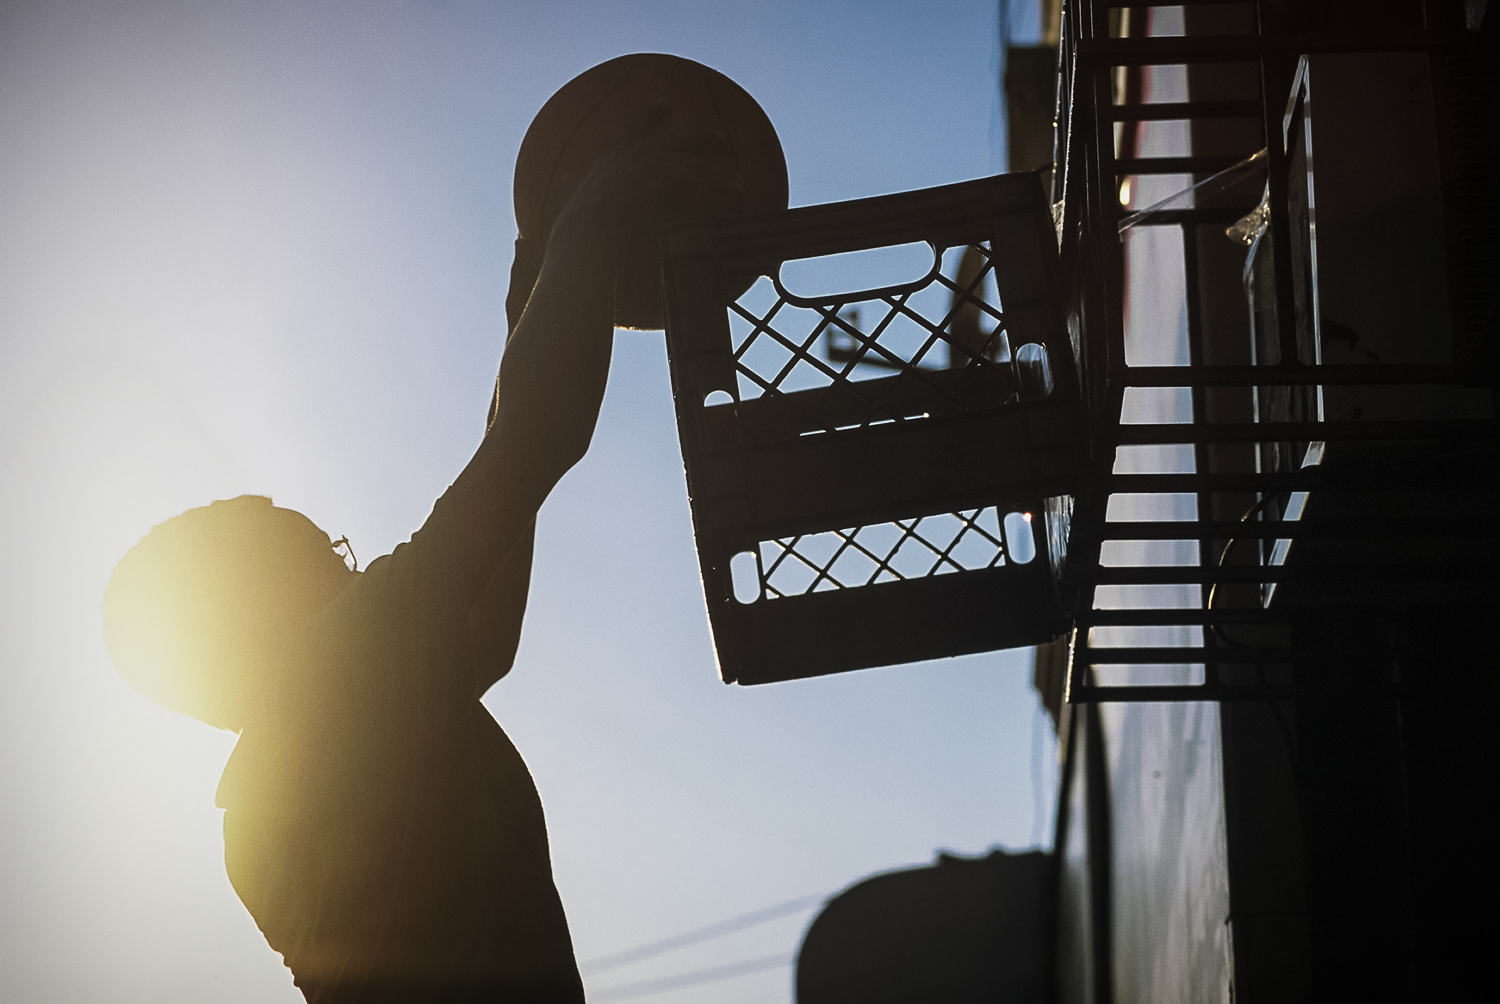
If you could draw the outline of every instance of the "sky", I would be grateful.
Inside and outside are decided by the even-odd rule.
[[[264,493],[350,541],[365,564],[409,537],[478,444],[501,347],[512,241],[511,168],[525,128],[548,95],[585,68],[628,51],[676,52],[728,73],[760,101],[783,139],[795,206],[959,182],[1002,169],[996,2],[535,3],[4,2],[0,5],[0,586],[0,1000],[23,1002],[297,1002],[301,996],[227,883],[214,791],[235,737],[149,705],[114,674],[102,644],[100,597],[113,565],[154,523],[217,498]],[[719,683],[698,575],[661,333],[621,332],[594,446],[541,510],[529,613],[515,669],[485,700],[532,768],[547,813],[556,879],[584,962],[799,897],[830,893],[874,872],[1048,839],[1056,756],[1022,650],[747,689]],[[813,905],[773,922],[588,978],[590,993],[746,960],[790,958],[812,913]],[[790,1001],[791,968],[774,962],[752,974],[641,1000]]]

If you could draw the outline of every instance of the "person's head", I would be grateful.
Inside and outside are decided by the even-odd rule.
[[[275,507],[267,497],[244,496],[191,510],[157,526],[120,561],[104,593],[105,641],[118,672],[142,695],[166,708],[193,716],[220,729],[240,730],[271,669],[268,659],[289,630],[330,601],[350,581],[351,574],[326,535],[301,513]]]

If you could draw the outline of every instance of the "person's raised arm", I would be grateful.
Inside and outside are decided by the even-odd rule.
[[[480,447],[448,492],[450,514],[465,542],[464,590],[471,602],[477,600],[558,479],[586,453],[602,400],[612,347],[613,274],[612,242],[606,229],[589,221],[564,218],[553,231],[537,284],[501,362],[495,420]]]
[[[504,354],[498,382],[495,419],[485,440],[447,494],[451,516],[464,540],[464,590],[471,603],[479,599],[557,481],[588,449],[602,402],[612,349],[615,274],[621,250],[638,245],[638,235],[721,208],[739,182],[708,158],[649,132],[665,116],[660,113],[637,128],[639,138],[596,164],[557,219],[550,236],[538,279]]]

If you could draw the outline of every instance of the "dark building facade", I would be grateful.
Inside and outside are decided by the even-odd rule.
[[[1121,8],[1089,0],[1065,0],[1061,14],[1054,196],[1072,336],[1093,440],[1088,484],[1071,499],[1071,527],[1059,582],[1076,630],[1038,657],[1038,683],[1056,713],[1064,763],[1057,829],[1055,999],[1065,1002],[1145,1001],[1448,1000],[1477,987],[1486,952],[1474,894],[1491,885],[1485,806],[1493,783],[1488,737],[1494,687],[1487,624],[1496,599],[1495,368],[1500,252],[1496,78],[1500,16],[1477,2],[1269,2]]]

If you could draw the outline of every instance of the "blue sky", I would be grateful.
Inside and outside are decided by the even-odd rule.
[[[214,786],[234,738],[147,705],[112,674],[100,638],[98,599],[114,562],[157,521],[214,499],[255,491],[306,513],[369,560],[408,537],[477,445],[499,352],[512,239],[511,166],[526,125],[548,95],[584,68],[628,51],[667,51],[703,61],[736,79],[762,103],[783,138],[795,206],[963,181],[1001,168],[995,3],[70,3],[0,4],[0,349],[0,830],[0,999],[32,1001],[297,1001],[299,997],[224,879]],[[1040,744],[1026,650],[744,690],[718,683],[698,580],[661,334],[621,332],[595,446],[542,510],[530,612],[516,669],[486,700],[531,765],[548,812],[556,874],[583,960],[951,851],[1030,846],[1035,832],[1034,760],[1053,778],[1051,739]],[[794,950],[808,913],[591,980],[592,988]],[[715,985],[715,1001],[789,1001],[790,971],[782,967]],[[668,1002],[702,999],[702,988],[653,997]]]

